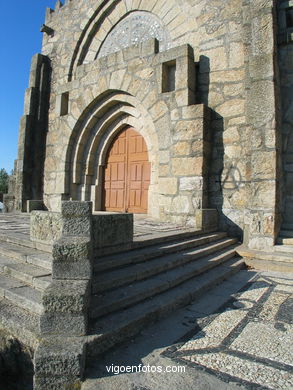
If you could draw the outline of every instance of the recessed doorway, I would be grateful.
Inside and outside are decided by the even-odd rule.
[[[139,213],[143,214],[147,213],[148,205],[148,191],[150,183],[150,163],[148,157],[148,152],[146,143],[143,137],[132,127],[128,127],[118,134],[110,146],[107,155],[104,172],[103,195],[103,210],[109,211]]]

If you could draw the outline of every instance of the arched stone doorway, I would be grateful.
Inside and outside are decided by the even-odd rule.
[[[132,127],[127,127],[118,134],[112,142],[108,150],[104,171],[103,190],[103,204],[102,208],[107,211],[141,213],[148,213],[148,191],[150,183],[150,164],[148,156],[148,152],[146,143],[143,137]]]

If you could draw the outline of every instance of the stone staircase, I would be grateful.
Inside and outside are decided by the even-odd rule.
[[[293,224],[284,223],[278,237],[276,244],[269,250],[262,250],[248,249],[247,247],[241,246],[238,248],[237,253],[245,259],[245,263],[253,268],[265,271],[272,271],[288,273],[293,273]]]
[[[215,285],[228,278],[245,266],[243,260],[236,254],[237,240],[229,237],[224,233],[210,233],[195,237],[189,237],[185,235],[175,241],[166,242],[135,250],[118,255],[110,255],[100,258],[95,264],[95,274],[90,314],[91,320],[91,334],[88,338],[88,352],[89,356],[100,354],[116,344],[122,342],[124,338],[133,336],[148,324],[156,321],[173,311],[190,303]]]
[[[236,254],[237,240],[229,237],[224,233],[208,233],[197,236],[189,232],[176,234],[176,238],[164,237],[160,240],[144,242],[140,248],[136,242],[135,249],[119,253],[109,254],[95,259],[91,303],[89,312],[90,320],[90,331],[88,336],[84,336],[84,341],[87,345],[88,356],[96,355],[139,332],[146,325],[157,320],[180,307],[188,304],[213,286],[228,278],[244,266],[243,260]],[[43,310],[42,299],[42,292],[50,285],[52,260],[51,254],[34,249],[31,241],[18,238],[16,242],[2,235],[0,239],[0,293],[2,298],[0,302],[0,325],[9,329],[25,343],[32,347],[36,347],[40,334],[40,316]]]
[[[8,237],[1,235],[0,240],[0,295],[2,299],[0,301],[0,322],[1,326],[8,329],[24,343],[29,346],[34,348],[37,344],[40,333],[39,328],[40,316],[43,310],[42,301],[42,292],[49,286],[52,279],[51,277],[52,259],[50,254],[34,249],[32,243],[28,240],[16,238]]]
[[[293,224],[288,223],[284,223],[280,232],[277,242],[277,244],[282,245],[292,245],[293,247]]]

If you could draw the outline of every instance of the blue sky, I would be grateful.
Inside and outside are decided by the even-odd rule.
[[[23,111],[24,92],[28,85],[29,74],[31,58],[35,53],[41,52],[42,33],[39,31],[41,26],[44,22],[46,7],[54,8],[56,0],[0,0],[1,7],[0,62],[0,168],[5,168],[9,173],[13,167],[14,160],[17,156],[17,146],[19,121]]]

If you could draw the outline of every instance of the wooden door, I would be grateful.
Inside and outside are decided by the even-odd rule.
[[[104,209],[107,211],[113,211],[139,213],[147,213],[148,201],[148,190],[150,182],[150,165],[148,158],[147,146],[142,136],[132,128],[127,128],[118,135],[114,140],[109,150],[105,167],[104,184]]]

